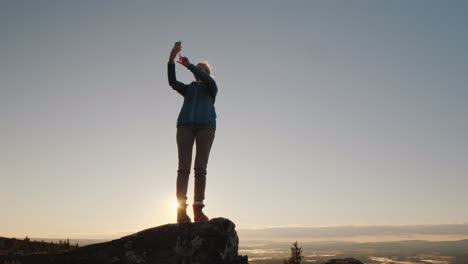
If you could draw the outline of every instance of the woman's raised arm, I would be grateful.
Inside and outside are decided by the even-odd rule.
[[[181,57],[179,62],[178,60],[177,62],[185,66],[194,74],[201,80],[206,83],[207,86],[210,93],[213,97],[213,98],[217,96],[216,95],[218,90],[216,83],[212,77],[208,74],[197,67],[191,63],[187,57]]]
[[[174,46],[170,54],[168,64],[168,81],[170,86],[184,97],[189,86],[181,82],[177,81],[176,77],[174,60],[176,55],[180,52],[181,48],[181,46]]]
[[[207,73],[197,67],[193,64],[190,63],[187,67],[187,68],[201,80],[206,83],[207,86],[210,93],[213,97],[213,98],[216,97],[218,90],[215,80]]]

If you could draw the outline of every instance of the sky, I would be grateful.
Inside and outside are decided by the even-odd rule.
[[[0,0],[0,231],[0,236],[12,237],[87,238],[115,237],[159,225],[176,222],[175,191],[177,167],[176,120],[184,99],[167,84],[167,61],[174,42],[182,40],[182,54],[193,62],[209,60],[219,89],[216,100],[217,127],[208,165],[205,211],[208,216],[229,218],[240,228],[291,226],[392,225],[467,223],[468,149],[468,74],[468,3],[464,1],[127,1],[120,0],[105,1]],[[181,65],[176,64],[177,79],[185,83],[193,82],[193,74]],[[193,168],[188,193],[189,203],[193,202]]]

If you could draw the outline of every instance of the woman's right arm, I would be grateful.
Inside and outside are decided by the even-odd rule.
[[[168,68],[168,77],[169,85],[175,90],[183,96],[186,94],[188,87],[189,86],[181,82],[177,81],[176,76],[175,69],[175,65],[174,61],[175,57],[180,50],[182,48],[175,46],[172,50],[170,56],[169,55]]]

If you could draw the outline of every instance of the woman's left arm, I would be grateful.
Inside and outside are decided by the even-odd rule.
[[[190,62],[187,57],[182,57],[180,61],[177,62],[185,66],[194,74],[201,80],[206,83],[207,86],[210,93],[213,97],[215,97],[218,91],[218,89],[215,81],[210,75],[205,72],[201,70]]]
[[[215,81],[211,76],[202,70],[197,67],[193,64],[190,64],[186,67],[201,80],[206,83],[208,88],[213,95],[216,95],[218,89]]]

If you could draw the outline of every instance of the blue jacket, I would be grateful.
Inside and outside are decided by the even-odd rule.
[[[206,125],[213,128],[216,128],[216,119],[217,117],[214,104],[216,96],[218,91],[216,83],[212,77],[192,64],[187,67],[192,73],[196,75],[201,82],[199,83],[193,81],[189,84],[185,84],[176,80],[175,67],[175,63],[168,63],[168,80],[171,87],[184,97],[184,101],[177,120],[177,126],[191,124]]]

